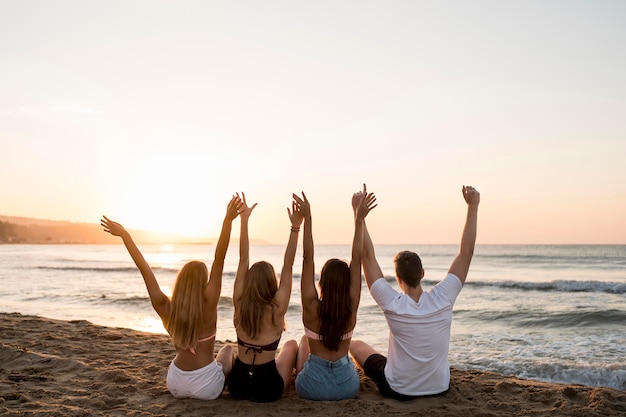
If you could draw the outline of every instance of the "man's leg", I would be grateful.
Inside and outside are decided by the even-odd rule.
[[[388,397],[390,392],[392,391],[387,382],[384,371],[387,361],[386,357],[381,354],[363,341],[353,340],[350,345],[350,353],[354,359],[362,369],[366,376],[370,378],[376,385],[378,389],[384,396]]]
[[[373,354],[379,353],[365,342],[358,340],[352,340],[350,344],[349,352],[361,368],[363,368],[366,360]]]

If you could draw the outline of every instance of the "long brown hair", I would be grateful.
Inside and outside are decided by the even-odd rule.
[[[196,348],[197,344],[204,321],[204,288],[208,282],[208,271],[206,266],[203,262],[197,261],[191,261],[184,265],[178,273],[172,295],[171,304],[171,310],[165,327],[170,335],[174,345],[181,348],[186,349],[190,347]]]
[[[347,263],[341,260],[333,258],[327,261],[324,265],[321,271],[319,283],[320,289],[320,301],[318,305],[319,330],[318,332],[321,337],[321,343],[327,348],[332,351],[337,351],[343,335],[348,334],[352,315],[352,309],[350,297],[350,269]]]
[[[266,307],[271,306],[272,312],[272,322],[274,325],[274,308],[275,306],[274,297],[278,289],[276,275],[272,265],[264,261],[260,261],[253,264],[249,269],[246,274],[243,287],[237,321],[242,328],[250,337],[255,338],[260,334],[263,315],[266,311]]]

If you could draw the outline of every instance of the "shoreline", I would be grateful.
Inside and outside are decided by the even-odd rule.
[[[451,391],[444,396],[414,400],[406,403],[384,398],[369,379],[360,372],[361,388],[358,399],[333,402],[315,402],[298,398],[292,383],[280,401],[264,404],[233,400],[226,391],[216,401],[182,400],[171,397],[165,383],[167,368],[175,353],[167,336],[120,328],[103,327],[83,320],[66,321],[13,313],[0,313],[0,364],[0,415],[39,415],[56,416],[89,415],[143,415],[166,416],[191,415],[258,415],[286,417],[296,415],[328,416],[341,414],[368,417],[383,415],[408,416],[417,413],[432,416],[460,415],[467,416],[509,416],[521,415],[544,416],[558,415],[573,416],[620,416],[626,414],[626,391],[609,388],[532,381],[486,372],[451,368]],[[216,350],[230,341],[216,341]]]

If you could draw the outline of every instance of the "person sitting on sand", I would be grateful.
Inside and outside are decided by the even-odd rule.
[[[215,251],[215,257],[209,274],[205,263],[198,261],[191,261],[185,264],[178,273],[175,283],[171,299],[163,293],[152,270],[137,247],[128,231],[121,225],[104,216],[101,222],[105,232],[121,237],[128,251],[143,277],[153,307],[161,319],[176,349],[176,355],[170,364],[167,375],[167,386],[171,394],[177,398],[193,398],[205,400],[213,400],[220,396],[225,387],[225,381],[232,367],[233,350],[231,346],[224,346],[214,358],[214,352],[217,318],[217,308],[221,291],[224,262],[229,243],[233,221],[237,216],[242,202],[239,196],[235,194],[228,204],[220,236]]]
[[[310,203],[303,192],[302,197],[294,196],[301,208],[304,218],[303,266],[301,280],[302,315],[305,333],[300,342],[297,358],[295,388],[300,397],[312,400],[339,400],[356,398],[360,388],[360,380],[348,353],[353,330],[356,324],[357,313],[361,292],[361,261],[363,250],[363,220],[375,206],[375,196],[367,193],[364,185],[364,191],[353,195],[355,227],[350,265],[340,259],[330,259],[324,265],[321,271],[319,282],[319,296],[314,281],[314,252]]]
[[[291,229],[284,257],[284,261],[279,284],[273,266],[262,260],[249,267],[249,247],[248,224],[249,218],[256,205],[248,206],[244,195],[242,192],[243,204],[240,210],[241,227],[240,234],[240,258],[233,289],[234,321],[237,338],[237,356],[227,383],[231,397],[238,399],[245,399],[257,402],[269,402],[278,400],[291,380],[298,346],[295,340],[286,341],[277,356],[277,351],[282,334],[285,329],[285,316],[288,309],[292,286],[292,270],[297,246],[298,234],[303,218],[300,208],[296,201],[292,201],[292,210],[287,209],[291,224]]]
[[[364,248],[363,265],[366,282],[373,298],[383,311],[389,327],[388,357],[383,356],[363,341],[352,340],[349,351],[369,378],[375,382],[379,390],[384,396],[401,400],[409,400],[425,396],[440,395],[448,393],[450,384],[450,370],[448,355],[453,305],[465,282],[474,251],[477,229],[477,214],[481,194],[470,186],[462,186],[462,194],[468,206],[466,221],[463,231],[459,251],[452,263],[445,278],[427,292],[423,291],[421,284],[424,272],[420,258],[415,252],[401,251],[394,258],[396,279],[402,293],[397,292],[386,280],[375,257],[373,243],[365,224],[364,229]]]

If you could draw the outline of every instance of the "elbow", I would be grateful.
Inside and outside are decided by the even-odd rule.
[[[459,252],[459,256],[464,258],[465,259],[471,260],[474,254],[474,247],[473,245],[470,247],[462,247]]]

